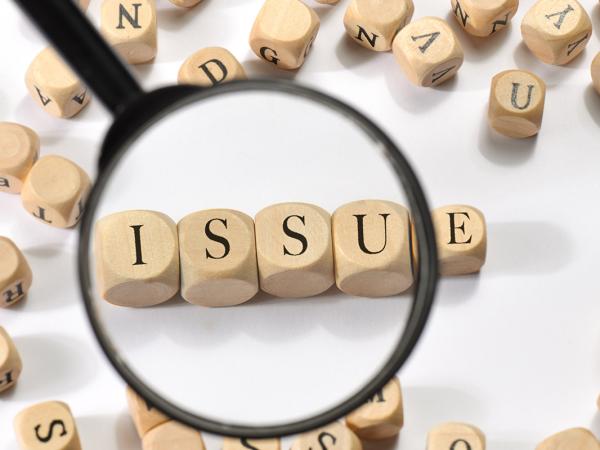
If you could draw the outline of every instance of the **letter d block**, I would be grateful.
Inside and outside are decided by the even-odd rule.
[[[0,192],[5,192],[17,194],[21,192],[23,182],[38,157],[40,145],[39,138],[35,132],[28,127],[14,123],[4,122],[0,122]]]
[[[170,420],[169,418],[165,416],[153,407],[145,402],[145,400],[140,397],[129,387],[127,387],[126,392],[127,401],[130,414],[138,434],[141,439],[153,428]]]
[[[0,392],[4,391],[12,387],[17,382],[22,370],[22,363],[18,352],[11,338],[5,330],[0,326]]]
[[[430,430],[427,439],[427,446],[426,450],[486,450],[486,438],[482,431],[478,428],[469,424],[459,423],[445,423],[437,426]]]
[[[209,47],[198,51],[186,59],[179,70],[178,79],[178,84],[189,84],[209,87],[233,80],[241,80],[246,79],[246,74],[242,66],[239,62],[228,50],[218,47]]]
[[[31,286],[32,282],[32,272],[28,263],[21,251],[18,248],[10,239],[0,236],[0,308],[10,306],[14,304],[25,297]]]

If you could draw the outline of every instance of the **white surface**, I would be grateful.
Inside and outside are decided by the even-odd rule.
[[[583,0],[596,29],[586,52],[566,68],[553,67],[537,62],[520,42],[518,24],[532,1],[523,1],[512,27],[489,41],[476,42],[459,32],[467,59],[457,78],[433,90],[414,88],[405,79],[391,54],[375,54],[358,47],[346,38],[341,23],[346,1],[334,7],[318,6],[323,26],[307,62],[298,73],[279,72],[257,59],[248,48],[247,37],[261,0],[209,0],[187,13],[160,1],[160,51],[156,64],[135,68],[145,88],[174,82],[180,61],[198,48],[215,44],[229,48],[244,64],[250,75],[292,78],[338,96],[369,114],[403,146],[425,183],[432,205],[461,202],[482,208],[489,223],[489,259],[480,276],[445,280],[441,283],[437,306],[426,334],[402,376],[407,421],[400,440],[386,448],[412,449],[424,447],[426,430],[443,420],[463,420],[475,423],[488,434],[490,450],[531,450],[543,437],[570,426],[588,426],[600,434],[595,398],[600,388],[600,344],[597,263],[600,215],[595,208],[599,191],[600,99],[589,86],[589,63],[599,48],[600,8],[593,0]],[[0,233],[14,239],[24,250],[34,269],[34,286],[28,299],[12,309],[0,311],[0,322],[15,337],[26,367],[17,389],[0,399],[0,449],[17,449],[11,426],[13,416],[27,405],[50,398],[67,401],[75,413],[85,449],[140,449],[127,415],[122,384],[107,365],[89,331],[77,293],[75,278],[75,232],[50,229],[26,216],[16,196],[2,195],[0,199]],[[0,119],[19,121],[36,129],[42,137],[42,154],[60,153],[92,171],[98,145],[109,119],[96,100],[75,121],[52,120],[28,98],[22,81],[28,63],[45,44],[9,2],[2,2],[1,15]],[[485,119],[490,78],[498,71],[515,67],[531,69],[546,80],[548,87],[544,125],[537,140],[510,141],[489,132]],[[449,17],[449,1],[418,1],[415,17],[430,15]],[[208,438],[208,449],[220,448],[220,440]],[[96,23],[99,0],[94,0],[90,9]]]

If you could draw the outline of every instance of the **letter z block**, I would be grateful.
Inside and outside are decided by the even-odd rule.
[[[10,239],[0,236],[0,308],[10,306],[16,303],[25,297],[31,286],[32,282],[32,271],[27,261],[22,253],[14,243]]]
[[[174,421],[169,421],[150,430],[144,437],[142,441],[142,446],[143,450],[205,450],[205,445],[200,432]]]
[[[130,415],[134,423],[137,432],[140,438],[142,438],[152,429],[170,420],[139,396],[129,387],[127,387],[126,394]]]
[[[519,0],[487,0],[483,2],[475,0],[451,0],[452,9],[457,20],[465,31],[474,36],[483,37],[489,36],[507,27],[518,8]]]
[[[21,192],[22,186],[25,179],[38,157],[40,145],[39,138],[35,132],[28,127],[14,123],[4,122],[0,122],[0,191],[17,194]]]
[[[435,427],[428,432],[427,443],[427,450],[485,450],[486,446],[486,438],[482,431],[478,428],[469,424],[459,423],[445,423]]]
[[[246,74],[242,66],[239,62],[228,50],[218,47],[210,47],[199,50],[185,60],[179,71],[178,78],[178,83],[196,85],[204,87],[209,87],[233,80],[242,80],[246,79]]]
[[[11,338],[5,330],[0,326],[0,393],[14,386],[20,376],[22,369],[22,363],[18,352]]]
[[[299,435],[292,445],[290,450],[314,450],[318,449],[337,450],[362,450],[362,444],[358,437],[348,428],[339,422],[335,422],[329,425],[310,432]]]

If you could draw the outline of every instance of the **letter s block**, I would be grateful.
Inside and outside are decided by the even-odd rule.
[[[338,421],[316,430],[299,435],[292,445],[290,450],[362,450],[362,444],[358,437],[348,428]]]
[[[31,286],[32,282],[32,271],[27,261],[22,253],[14,243],[10,239],[0,236],[0,308],[10,306],[14,304],[25,297]]]
[[[199,50],[186,59],[179,70],[178,79],[178,84],[188,84],[209,87],[233,80],[241,80],[246,79],[246,74],[242,66],[239,62],[228,50],[218,47],[210,47]]]
[[[427,446],[426,450],[486,450],[486,438],[482,431],[477,427],[463,423],[445,423],[437,426],[429,431],[427,439]]]
[[[0,191],[17,194],[21,192],[22,185],[28,173],[38,157],[40,145],[39,138],[35,132],[28,127],[14,123],[4,122],[0,122]]]
[[[600,94],[600,53],[598,53],[595,57],[592,63],[591,68],[591,75],[593,83],[593,85],[596,91]]]
[[[143,450],[206,450],[202,435],[198,431],[174,421],[169,421],[150,430],[144,437],[142,441],[142,446]]]
[[[451,0],[452,10],[457,20],[464,30],[470,34],[475,36],[484,37],[489,36],[507,27],[518,8],[519,0],[494,0],[483,2],[475,0]]]
[[[145,400],[140,397],[129,387],[126,388],[126,394],[129,411],[139,437],[142,438],[153,428],[170,420],[169,418],[165,416],[153,407],[145,402]]]
[[[20,376],[22,369],[22,363],[18,352],[11,338],[5,330],[0,326],[0,393],[14,386]]]

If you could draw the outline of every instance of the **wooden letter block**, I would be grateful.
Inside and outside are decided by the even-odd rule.
[[[115,305],[133,307],[153,306],[165,302],[174,296],[179,290],[180,278],[178,236],[176,224],[167,216],[159,212],[138,210],[133,210],[113,214],[103,218],[96,223],[95,234],[95,255],[98,285],[102,298]]]
[[[486,441],[485,436],[479,428],[468,424],[460,423],[444,423],[431,429],[427,438],[427,450],[485,450],[486,446]]]
[[[496,75],[492,80],[489,103],[488,118],[491,127],[503,135],[516,138],[524,138],[536,135],[541,127],[544,109],[546,88],[543,80],[531,72],[520,70],[507,70]]]
[[[280,450],[280,439],[251,439],[241,438],[243,439],[225,437],[222,450]]]
[[[48,113],[59,118],[69,118],[74,116],[82,110],[90,101],[90,95],[87,89],[60,57],[52,48],[46,48],[35,57],[27,70],[25,79],[27,88],[32,98]]]
[[[10,388],[15,385],[22,371],[22,363],[18,352],[11,338],[5,330],[0,326],[0,393]]]
[[[186,8],[190,8],[196,5],[202,1],[203,0],[170,0],[173,4],[177,6]]]
[[[36,133],[28,127],[14,123],[4,122],[0,122],[0,191],[17,194],[21,192],[22,185],[28,173],[38,157],[40,145],[39,139]]]
[[[199,50],[185,60],[179,71],[178,78],[178,84],[185,84],[198,85],[204,87],[209,87],[233,80],[241,80],[246,79],[246,74],[242,66],[239,62],[228,50],[218,47],[210,47]]]
[[[331,215],[318,206],[302,203],[283,203],[268,207],[260,211],[255,217],[257,257],[259,273],[260,289],[274,296],[299,298],[317,295],[329,289],[334,284],[334,269],[331,230]]]
[[[568,63],[583,51],[591,36],[592,26],[589,15],[577,0],[540,0],[531,7],[524,17],[521,26],[522,37],[526,45],[537,58],[546,63],[557,65],[563,65]]]
[[[297,69],[302,65],[318,32],[320,23],[319,18],[314,11],[299,0],[266,0],[255,21],[250,36],[250,46],[256,55],[279,68],[284,69]]]
[[[464,205],[450,205],[435,209],[432,213],[432,218],[436,235],[440,275],[464,275],[478,272],[485,262],[486,257],[487,241],[486,225],[483,213],[476,208]]]
[[[152,429],[170,420],[140,397],[129,387],[127,387],[126,392],[127,401],[130,413],[139,437],[142,438]]]
[[[347,33],[359,44],[368,49],[378,51],[389,51],[392,47],[393,40],[397,33],[401,29],[411,20],[414,10],[413,0],[391,0],[382,2],[381,0],[351,0],[344,17],[344,23]]]
[[[594,59],[591,66],[591,74],[594,88],[600,95],[600,53],[598,53]]]
[[[368,297],[382,297],[400,293],[408,289],[413,284],[413,276],[411,256],[411,229],[408,210],[400,205],[391,202],[378,200],[364,200],[350,203],[342,206],[335,211],[332,218],[336,283],[339,289],[347,294]]]
[[[189,303],[206,306],[229,306],[241,304],[251,299],[258,291],[258,275],[254,226],[252,218],[238,211],[223,209],[215,209],[197,212],[187,216],[178,223],[180,258],[181,262],[182,296]]]
[[[398,62],[408,78],[415,85],[428,87],[441,84],[454,76],[462,65],[464,58],[463,51],[457,38],[452,30],[444,20],[433,17],[425,17],[406,25],[397,35],[393,42],[393,52]]]
[[[21,197],[24,208],[40,221],[52,226],[62,228],[70,228],[78,223],[82,215],[87,197],[91,188],[91,182],[88,176],[81,168],[71,161],[56,155],[49,155],[38,160],[29,173],[22,188]]]
[[[0,308],[10,306],[16,303],[25,297],[31,286],[32,282],[32,272],[28,263],[21,251],[17,247],[10,239],[0,236]]]
[[[142,64],[153,60],[157,52],[157,23],[156,6],[154,0],[103,0],[101,11],[101,29],[105,38],[109,43],[121,56],[124,60],[131,64]]]
[[[205,450],[205,445],[200,432],[174,421],[169,421],[150,430],[144,437],[142,441],[142,446],[143,450]]]
[[[503,29],[509,25],[510,21],[517,11],[519,4],[519,0],[488,0],[484,1],[470,0],[451,0],[452,9],[459,23],[465,31],[472,35],[482,37],[489,36]]]
[[[81,450],[80,440],[73,416],[67,404],[55,400],[34,405],[22,411],[15,417],[14,426],[19,445],[22,450]]]
[[[361,442],[355,434],[348,428],[339,422],[335,422],[327,426],[307,433],[299,435],[292,445],[290,450],[362,450],[362,446]]]
[[[551,436],[546,439],[537,446],[535,450],[563,450],[567,449],[588,450],[600,450],[600,444],[594,435],[589,430],[582,428],[572,428],[558,433]]]
[[[361,439],[372,440],[385,439],[397,436],[403,425],[403,405],[401,388],[398,378],[393,378],[385,387],[374,396],[363,406],[353,412],[346,417],[346,425]]]

